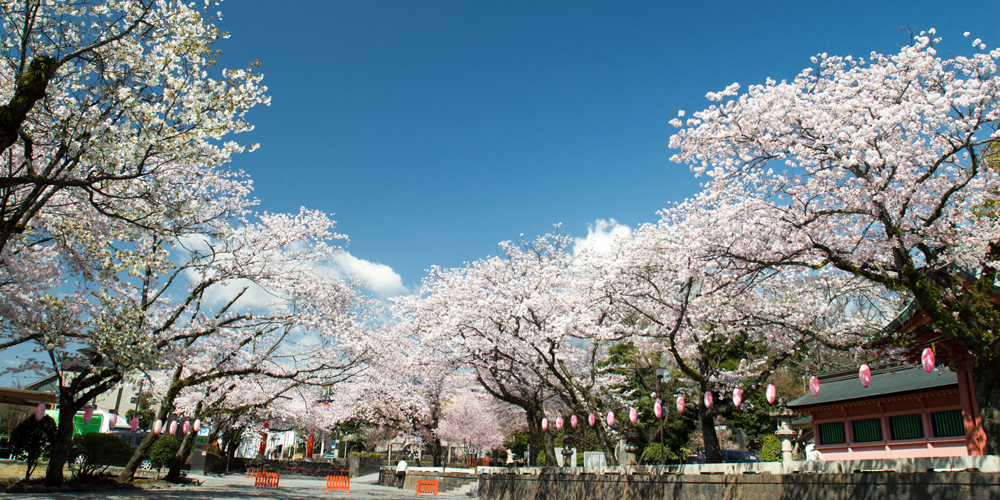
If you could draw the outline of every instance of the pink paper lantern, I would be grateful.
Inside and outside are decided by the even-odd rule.
[[[177,428],[177,422],[175,421],[171,421],[169,425],[169,434],[174,435],[176,434]]]
[[[183,434],[187,435],[190,431],[191,427],[190,421],[185,421],[183,425]]]
[[[137,416],[132,418],[130,426],[131,432],[136,432],[138,428],[139,424],[139,420]]]
[[[714,400],[713,396],[711,391],[707,391],[704,395],[704,403],[706,408],[711,408],[712,405]]]
[[[593,427],[594,426],[596,422],[596,418],[595,413],[591,412],[588,417],[588,422],[591,427]]]
[[[556,428],[557,430],[561,430],[563,425],[563,420],[560,415],[556,420]]]
[[[932,349],[928,347],[922,351],[921,359],[923,367],[928,374],[933,370],[935,363],[935,356]]]
[[[654,405],[654,413],[657,419],[661,418],[663,413],[662,406],[660,402],[656,402]]]
[[[676,407],[679,414],[684,412],[685,405],[685,401],[683,396],[678,396],[676,403]]]
[[[734,404],[738,409],[741,405],[743,397],[743,393],[741,389],[737,388],[733,390],[732,399]]]
[[[776,389],[773,383],[767,385],[767,387],[765,392],[766,398],[769,404],[774,404],[776,397]]]
[[[194,432],[199,432],[200,430],[201,425],[200,424],[200,420],[196,419],[193,424],[192,429],[193,427]]]
[[[36,421],[39,421],[43,418],[45,410],[45,404],[43,403],[39,403],[36,408],[36,409],[35,415]]]
[[[818,397],[820,390],[820,383],[817,377],[815,376],[811,376],[809,384],[811,393],[813,397]]]
[[[859,378],[862,386],[866,388],[870,386],[871,380],[871,373],[870,369],[867,364],[861,364],[859,371]]]
[[[578,423],[578,419],[576,415],[572,415],[570,419],[571,426],[572,428],[576,428]]]
[[[156,420],[153,425],[153,431],[154,435],[158,435],[160,434],[162,430],[163,424],[160,420]]]
[[[547,430],[548,424],[548,422],[547,418],[543,418],[541,423],[542,429],[543,431]]]
[[[609,427],[613,426],[615,418],[614,416],[614,412],[610,410],[609,411],[607,415],[607,423],[608,427]]]
[[[84,425],[88,425],[90,422],[93,416],[94,409],[92,406],[88,406],[85,410],[85,412],[83,420],[84,421]]]
[[[116,427],[118,415],[113,413],[109,415],[109,429],[113,430]]]

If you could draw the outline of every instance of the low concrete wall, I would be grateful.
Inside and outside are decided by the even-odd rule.
[[[737,475],[715,474],[692,475],[608,474],[480,474],[478,490],[479,498],[494,500],[565,500],[602,499],[626,500],[669,499],[699,500],[720,499],[763,500],[847,500],[851,499],[886,500],[903,498],[922,499],[958,499],[991,500],[1000,499],[1000,475],[993,473],[924,472],[920,473],[869,473],[844,474],[741,474]]]
[[[525,467],[513,469],[516,474],[568,474],[585,473],[601,475],[606,474],[712,474],[716,473],[729,474],[786,474],[809,473],[844,473],[882,471],[891,471],[906,473],[936,471],[943,472],[1000,472],[1000,457],[993,455],[988,456],[965,456],[900,459],[795,461],[785,463],[779,462],[668,465],[664,466],[619,466],[592,468]],[[507,474],[511,470],[501,467],[480,467],[479,472],[489,474]]]
[[[284,475],[309,476],[320,477],[328,475],[340,475],[342,471],[347,470],[347,464],[343,462],[335,460],[329,461],[311,461],[301,460],[289,461],[267,460],[257,458],[244,460],[244,464],[247,469],[262,470],[271,473],[278,473]]]
[[[371,474],[378,472],[385,462],[380,458],[357,456],[350,456],[347,460],[347,464],[351,477],[356,477]]]
[[[441,472],[441,468],[434,468],[436,471],[429,468],[424,470],[410,468],[407,473],[405,479],[403,489],[416,490],[416,481],[419,479],[430,479],[439,481],[439,492],[444,493],[459,488],[464,485],[477,481],[477,476],[474,469],[469,469],[465,472]],[[395,476],[395,467],[387,467],[380,470],[378,485],[397,487],[398,482]]]

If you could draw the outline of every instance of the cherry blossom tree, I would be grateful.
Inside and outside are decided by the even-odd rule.
[[[397,432],[409,443],[429,449],[435,467],[442,465],[442,447],[440,439],[435,432],[440,422],[444,405],[452,392],[468,385],[469,381],[457,372],[459,366],[453,352],[443,345],[437,344],[413,329],[413,323],[397,321],[386,325],[393,341],[380,343],[365,370],[349,382],[338,387],[332,398],[336,404],[352,408],[355,420]]]
[[[632,238],[619,241],[615,252],[605,255],[581,254],[581,259],[598,260],[589,267],[600,273],[594,281],[604,287],[606,298],[620,309],[615,315],[636,339],[645,338],[647,349],[666,350],[668,364],[694,385],[681,393],[696,407],[708,461],[721,461],[720,446],[715,427],[717,418],[737,410],[730,396],[736,388],[746,392],[747,396],[762,388],[769,376],[785,362],[822,348],[846,350],[872,337],[891,317],[880,288],[859,278],[795,269],[752,269],[714,256],[714,249],[731,245],[733,234],[713,232],[701,216],[705,213],[689,203],[663,212],[662,224],[642,226]]]
[[[584,415],[604,408],[612,377],[596,368],[604,356],[608,343],[616,338],[615,322],[607,321],[606,308],[594,300],[587,285],[588,273],[574,266],[574,257],[567,251],[573,240],[567,236],[547,235],[530,242],[501,243],[502,255],[476,261],[462,268],[448,269],[432,268],[419,296],[399,301],[404,316],[417,324],[429,342],[448,346],[455,357],[473,370],[485,390],[498,399],[523,408],[535,450],[544,447],[547,456],[553,456],[551,435],[542,431],[541,420],[546,417],[544,402],[556,396],[562,410]],[[604,426],[596,426],[598,438],[610,463],[614,463],[613,445]]]
[[[989,50],[979,38],[972,41],[972,55],[939,56],[934,30],[913,34],[912,43],[891,56],[873,52],[868,59],[821,55],[793,80],[754,85],[741,95],[737,83],[707,96],[714,104],[690,118],[672,122],[680,129],[670,142],[679,151],[673,159],[710,178],[700,202],[721,208],[713,230],[738,235],[731,246],[716,248],[717,254],[752,267],[816,269],[860,278],[906,295],[929,322],[866,344],[872,348],[888,343],[913,341],[933,330],[956,341],[973,355],[970,371],[987,438],[986,452],[1000,454],[1000,376],[994,367],[1000,356],[1000,318],[994,296],[1000,250],[1000,225],[990,203],[1000,184],[1000,174],[988,165],[991,141],[998,140],[1000,80],[996,67],[1000,49]],[[748,216],[737,219],[727,207],[738,207]]]
[[[470,457],[474,452],[487,453],[501,445],[504,439],[501,424],[498,419],[497,402],[483,397],[483,395],[466,394],[451,401],[448,406],[444,409],[442,418],[434,432],[439,437],[453,443],[464,443],[467,448],[467,453]]]
[[[165,277],[145,273],[136,305],[139,323],[150,329],[157,361],[146,366],[146,373],[156,370],[163,374],[154,379],[153,393],[160,405],[156,418],[163,421],[173,410],[176,399],[186,390],[210,395],[211,384],[229,384],[228,394],[238,394],[237,387],[254,392],[258,387],[237,382],[250,375],[261,374],[273,378],[318,385],[332,385],[352,375],[372,351],[372,342],[383,340],[369,335],[366,301],[353,286],[322,270],[324,264],[330,261],[335,248],[325,243],[332,238],[343,238],[330,232],[333,222],[322,213],[303,210],[299,215],[263,214],[252,220],[246,218],[221,240],[203,240],[187,246],[188,260]],[[130,480],[144,451],[156,440],[150,435],[139,446],[119,480]],[[169,293],[175,281],[187,280],[187,293],[178,301],[170,300]],[[241,308],[239,301],[252,293],[264,299]],[[194,418],[214,406],[204,404],[190,414]],[[212,306],[212,294],[221,294],[218,305]],[[254,401],[248,396],[234,400]]]
[[[193,4],[178,1],[110,0],[99,2],[3,1],[0,5],[0,99],[8,104],[0,105],[0,159],[5,166],[0,177],[0,251],[18,234],[31,241],[46,240],[47,224],[40,224],[39,217],[76,217],[77,212],[92,209],[101,215],[149,229],[167,232],[177,214],[186,212],[192,203],[210,202],[203,196],[230,175],[217,169],[246,146],[222,140],[226,135],[252,129],[243,116],[253,106],[269,103],[254,67],[217,71],[213,44],[225,36],[212,24],[214,1],[206,2],[202,12]]]

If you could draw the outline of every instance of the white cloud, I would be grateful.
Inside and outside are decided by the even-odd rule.
[[[230,310],[239,311],[249,308],[261,308],[266,306],[277,298],[250,280],[240,279],[228,280],[225,285],[216,284],[206,289],[203,299],[204,303],[213,306],[219,306],[229,303],[237,294],[246,289]],[[197,270],[187,269],[186,274],[191,282],[200,281],[201,277]]]
[[[616,240],[630,238],[633,230],[628,226],[619,223],[614,219],[605,220],[603,219],[598,219],[592,224],[588,224],[588,235],[584,238],[575,238],[574,254],[583,249],[590,249],[599,253],[607,253],[611,251]]]
[[[372,262],[355,257],[345,250],[338,250],[334,255],[331,270],[337,275],[345,279],[356,279],[362,282],[365,287],[380,298],[385,298],[406,293],[407,289],[402,283],[401,277],[388,265]]]

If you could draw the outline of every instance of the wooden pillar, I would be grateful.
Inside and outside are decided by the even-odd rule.
[[[975,397],[975,385],[968,372],[968,361],[962,360],[957,376],[959,387],[959,393],[963,417],[968,455],[979,456],[987,454],[985,432],[982,425],[978,403]]]

